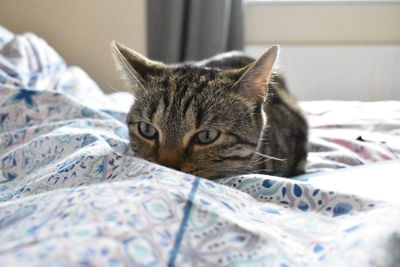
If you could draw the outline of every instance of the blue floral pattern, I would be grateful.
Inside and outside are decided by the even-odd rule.
[[[335,169],[389,159],[399,159],[399,141],[400,117],[392,121],[390,132],[386,135],[378,128],[374,131],[346,132],[352,135],[363,133],[367,142],[337,137],[332,133],[347,123],[342,122],[334,127],[317,118],[312,121],[311,148],[308,170],[310,174],[294,180],[262,175],[246,175],[212,181],[186,174],[136,158],[129,147],[128,132],[123,120],[127,110],[113,104],[117,96],[106,96],[80,68],[67,66],[54,50],[34,34],[10,37],[11,33],[0,27],[0,93],[0,241],[0,266],[35,266],[48,264],[52,266],[233,266],[347,266],[351,261],[360,266],[395,266],[400,264],[398,257],[393,251],[400,251],[398,227],[400,220],[400,209],[398,204],[313,186],[313,175],[322,174],[318,179],[324,179],[324,171],[332,173]],[[315,110],[314,103],[303,103],[311,116]],[[383,136],[388,139],[386,143],[373,142]]]

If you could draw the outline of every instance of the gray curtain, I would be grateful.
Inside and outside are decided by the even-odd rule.
[[[191,60],[198,60],[206,58],[222,52],[243,49],[243,9],[241,0],[147,0],[147,49],[148,55],[151,59],[163,61],[169,63],[173,63]]]

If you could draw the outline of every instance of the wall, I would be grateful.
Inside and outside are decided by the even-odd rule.
[[[346,1],[342,0],[330,1],[288,1],[284,0],[274,1],[254,1],[247,1],[245,25],[246,33],[246,51],[254,56],[258,56],[272,44],[281,44],[280,66],[287,79],[291,90],[302,100],[332,99],[347,100],[384,100],[393,99],[400,100],[400,1],[367,1]]]
[[[281,0],[263,1],[246,1],[246,20],[245,29],[247,42],[252,44],[269,43],[275,43],[295,45],[304,44],[328,45],[337,44],[400,44],[400,1],[387,1],[383,0],[373,1],[364,0],[358,1],[343,1],[338,0],[328,1],[306,1],[302,0],[294,1]]]
[[[400,100],[400,45],[370,45],[366,46],[358,45],[282,45],[278,65],[287,80],[289,89],[301,100],[319,100],[323,99],[373,101],[378,100]],[[268,45],[250,45],[245,48],[249,54],[256,57],[262,54]]]
[[[121,83],[110,54],[110,40],[118,40],[141,53],[145,53],[145,0],[98,0],[94,1],[70,0],[0,0],[0,24],[12,31],[18,33],[30,31],[39,35],[58,51],[68,64],[81,66],[95,80],[104,91],[111,92],[111,86],[121,89]]]

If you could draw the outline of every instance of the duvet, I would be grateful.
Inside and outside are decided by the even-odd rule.
[[[301,103],[307,113],[311,128],[307,174],[291,179],[262,175],[246,175],[210,181],[150,163],[135,156],[130,150],[124,118],[133,98],[127,93],[104,94],[82,69],[69,66],[45,41],[33,34],[15,35],[0,27],[0,266],[289,266],[400,266],[400,160],[400,101],[373,102],[317,101]]]

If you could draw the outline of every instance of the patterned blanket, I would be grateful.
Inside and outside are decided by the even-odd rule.
[[[150,163],[134,156],[129,147],[124,117],[133,99],[126,93],[105,95],[82,69],[70,66],[43,40],[33,34],[15,35],[0,27],[0,241],[0,266],[281,266],[400,266],[400,199],[398,195],[400,166],[400,102],[392,101],[370,103],[327,101],[303,102],[311,127],[308,174],[292,179],[261,175],[246,175],[210,181]]]

